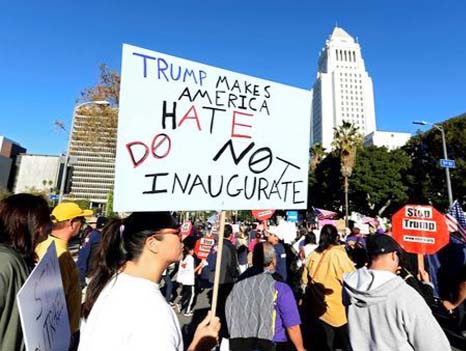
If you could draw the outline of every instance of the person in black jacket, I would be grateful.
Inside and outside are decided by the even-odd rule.
[[[86,237],[83,243],[80,247],[78,256],[77,265],[79,269],[80,275],[80,280],[81,288],[83,288],[87,285],[86,281],[86,277],[88,277],[90,272],[92,272],[95,268],[94,264],[96,260],[97,250],[102,239],[102,229],[109,220],[105,217],[102,216],[97,218],[96,222],[95,227]]]
[[[397,273],[404,281],[418,292],[422,296],[429,307],[434,311],[437,306],[434,297],[433,290],[433,286],[430,280],[429,274],[425,271],[420,272],[418,266],[418,257],[416,254],[408,253],[403,250],[401,255],[400,266]]]

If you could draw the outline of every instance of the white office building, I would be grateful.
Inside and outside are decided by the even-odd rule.
[[[61,166],[62,162],[60,156],[46,155],[20,154],[17,159],[18,170],[15,181],[14,189],[14,193],[31,192],[37,191],[47,194],[54,193],[58,187],[61,173]]]
[[[358,127],[363,137],[376,130],[376,123],[372,80],[366,70],[359,43],[340,27],[335,27],[320,54],[317,77],[312,89],[311,136],[310,144],[321,143],[326,149],[330,151],[334,133],[334,129],[341,125],[344,120]]]
[[[68,148],[69,155],[68,168],[68,172],[70,179],[66,185],[64,198],[71,200],[90,200],[90,207],[101,207],[106,203],[109,192],[113,191],[116,143],[116,135],[115,130],[108,134],[107,140],[94,140],[91,146],[79,140],[80,136],[86,128],[86,118],[91,118],[87,115],[75,114],[73,121],[71,139]],[[109,128],[102,126],[96,125],[96,128]]]
[[[405,145],[411,137],[410,133],[395,132],[385,131],[375,131],[365,136],[364,141],[364,146],[374,146],[385,147],[389,150],[393,150],[401,147]]]

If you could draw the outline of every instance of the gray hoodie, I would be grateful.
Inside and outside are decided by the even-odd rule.
[[[347,308],[347,312],[350,342],[353,350],[358,351],[392,351],[418,350],[423,351],[436,351],[451,350],[448,340],[421,295],[408,285],[399,277],[389,271],[371,270],[365,267],[344,275],[344,301]]]

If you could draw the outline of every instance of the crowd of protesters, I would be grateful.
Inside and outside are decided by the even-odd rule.
[[[70,325],[70,350],[210,350],[215,349],[236,351],[337,350],[450,350],[449,341],[432,312],[436,303],[429,274],[417,268],[417,257],[405,253],[391,236],[380,231],[366,236],[354,225],[348,233],[339,233],[335,226],[328,224],[320,228],[306,224],[297,227],[294,240],[287,240],[278,219],[268,223],[238,223],[225,225],[223,243],[218,242],[218,226],[214,223],[195,223],[192,234],[182,239],[179,221],[169,212],[135,212],[124,219],[99,217],[94,226],[83,236],[76,263],[70,252],[68,244],[84,230],[86,221],[93,213],[71,202],[59,204],[50,212],[46,201],[38,195],[18,194],[2,200],[0,206],[0,350],[25,350],[16,298],[17,293],[51,243],[55,242]],[[177,313],[190,318],[196,309],[196,295],[206,289],[210,291],[214,282],[215,271],[220,269],[216,317],[208,315],[198,325],[188,345],[184,344]],[[439,304],[448,312],[457,309],[466,299],[466,286],[464,278],[458,285],[458,293]],[[202,238],[212,239],[211,251],[201,258],[197,249]],[[223,251],[220,267],[216,267],[219,244]]]

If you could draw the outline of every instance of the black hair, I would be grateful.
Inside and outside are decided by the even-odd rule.
[[[339,237],[336,227],[330,224],[327,224],[322,227],[320,237],[319,244],[317,248],[315,250],[316,252],[321,253],[332,245],[336,245],[337,243],[338,235]]]
[[[231,225],[230,224],[226,224],[224,227],[224,238],[229,238],[233,232],[233,229]]]
[[[312,232],[307,232],[305,236],[304,243],[304,245],[309,244],[316,244],[316,235]]]
[[[87,289],[86,296],[86,300],[83,305],[82,312],[84,318],[88,317],[94,304],[104,287],[113,276],[118,273],[123,266],[125,262],[138,259],[144,248],[146,239],[157,231],[166,228],[178,229],[179,225],[169,212],[136,212],[124,219],[112,219],[104,228],[102,232],[102,240],[98,249],[96,266],[95,271],[90,273],[93,277]]]
[[[37,256],[35,252],[35,248],[37,244],[45,239],[51,227],[50,210],[46,201],[42,196],[22,193],[10,196],[0,201],[0,242],[19,253],[25,261],[29,268],[32,269],[37,261]]]

